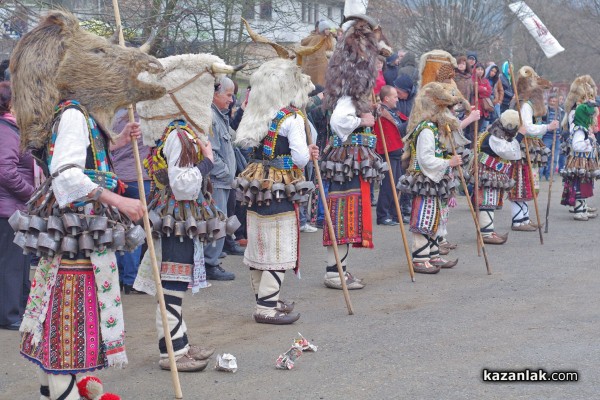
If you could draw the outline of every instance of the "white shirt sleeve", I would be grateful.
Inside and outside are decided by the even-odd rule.
[[[433,132],[429,129],[423,129],[417,139],[416,153],[418,162],[422,172],[436,183],[442,179],[449,166],[449,160],[445,160],[442,158],[435,157],[435,138]]]
[[[297,167],[304,168],[308,162],[310,158],[306,137],[305,127],[303,117],[297,116],[291,116],[285,119],[280,128],[279,135],[287,137],[291,152],[292,160]]]
[[[180,167],[176,165],[180,157],[182,149],[181,143],[175,130],[168,136],[163,149],[163,153],[167,160],[169,184],[171,188],[176,200],[196,200],[200,194],[202,183],[202,176],[199,169],[195,166],[187,167]]]
[[[345,141],[352,132],[360,126],[361,120],[356,114],[356,110],[349,96],[343,96],[337,102],[330,119],[330,125],[332,129],[342,141]]]
[[[503,139],[498,138],[494,136],[490,135],[489,140],[489,144],[491,149],[500,157],[506,160],[510,160],[512,161],[521,159],[520,143],[515,139],[510,142]]]
[[[572,146],[572,150],[576,152],[591,152],[593,149],[590,139],[585,139],[585,134],[582,130],[578,129],[573,133]]]
[[[61,171],[53,180],[52,185],[54,194],[58,203],[61,208],[73,202],[82,200],[98,187],[84,172],[87,155],[87,149],[90,144],[89,139],[89,133],[86,119],[83,113],[75,109],[68,109],[63,112],[60,120],[52,158],[49,168],[50,175],[66,165],[72,164],[78,166]]]
[[[523,123],[527,130],[527,136],[532,137],[541,138],[547,131],[547,125],[543,124],[539,125],[533,122],[533,110],[530,104],[525,101],[521,106],[521,114]]]

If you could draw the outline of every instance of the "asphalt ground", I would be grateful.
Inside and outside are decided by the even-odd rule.
[[[537,232],[511,232],[506,245],[486,247],[493,274],[487,275],[483,257],[477,257],[474,226],[464,197],[458,197],[458,207],[450,212],[449,239],[460,246],[447,257],[461,259],[455,268],[432,275],[416,275],[416,282],[411,282],[398,227],[374,226],[375,250],[351,249],[349,270],[367,282],[366,289],[349,292],[355,313],[348,316],[342,292],[323,287],[325,251],[321,246],[321,233],[302,233],[301,280],[287,272],[281,296],[294,301],[302,319],[290,326],[259,325],[252,320],[254,297],[249,286],[249,274],[240,257],[227,256],[223,267],[236,273],[236,281],[217,283],[184,301],[184,314],[191,343],[217,347],[217,352],[236,355],[239,369],[235,374],[214,370],[214,356],[205,372],[179,374],[185,399],[598,399],[600,302],[598,297],[600,252],[598,242],[600,220],[577,222],[560,203],[561,182],[555,179],[549,229],[541,246]],[[156,300],[146,295],[123,296],[127,335],[126,342],[130,364],[123,370],[104,370],[97,373],[108,391],[121,395],[123,399],[169,399],[174,398],[170,373],[159,369],[155,323]],[[18,332],[0,331],[0,399],[37,399],[39,395],[34,366],[18,354]],[[482,369],[495,370],[570,370],[578,372],[578,382],[483,382]],[[305,353],[290,372],[275,369],[275,359],[289,348],[298,331],[319,348],[317,353]],[[510,231],[510,202],[504,208],[496,214],[496,230],[501,233]],[[541,182],[540,213],[544,219],[548,184]]]

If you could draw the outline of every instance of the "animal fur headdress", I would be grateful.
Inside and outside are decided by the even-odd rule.
[[[289,60],[279,59],[273,59],[261,65],[252,75],[250,79],[251,89],[247,105],[241,122],[237,130],[236,143],[243,147],[255,147],[267,135],[270,123],[280,109],[290,105],[300,108],[305,107],[308,102],[308,95],[314,88],[309,76],[302,73],[299,67]]]
[[[219,57],[209,54],[184,54],[160,59],[164,69],[161,73],[154,75],[146,73],[140,75],[140,80],[165,87],[167,91],[166,95],[158,99],[140,102],[137,105],[144,144],[154,146],[156,140],[162,136],[165,128],[172,121],[176,119],[183,119],[187,121],[198,135],[205,138],[209,131],[212,121],[212,115],[211,106],[216,83],[226,73],[233,73],[235,68],[227,65]]]
[[[437,125],[440,135],[440,139],[447,148],[450,148],[447,127],[449,127],[454,136],[455,142],[457,146],[463,146],[470,142],[460,133],[460,122],[453,111],[454,106],[461,104],[465,109],[469,109],[469,105],[460,93],[455,84],[447,83],[431,82],[422,87],[417,94],[409,119],[407,130],[408,134],[403,139],[405,144],[414,139],[412,136],[416,127],[423,121],[431,121]]]
[[[62,100],[78,100],[96,120],[100,126],[108,128],[116,110],[128,104],[162,96],[166,90],[160,85],[141,82],[137,78],[140,73],[146,71],[150,74],[161,72],[162,67],[157,59],[143,53],[139,49],[121,47],[113,44],[103,38],[83,30],[75,16],[65,11],[52,11],[45,16],[36,27],[19,41],[12,54],[10,64],[13,89],[13,103],[21,133],[21,146],[38,149],[45,146],[49,139],[55,106]]]
[[[577,107],[577,105],[589,100],[594,101],[597,95],[597,87],[593,78],[589,75],[584,75],[576,78],[572,83],[570,87],[570,90],[566,98],[564,107],[565,109],[565,116],[562,122],[562,126],[564,130],[568,130],[568,117],[571,111]]]
[[[350,96],[358,114],[371,111],[372,95],[375,82],[378,72],[376,68],[377,55],[387,46],[382,39],[381,31],[378,27],[374,27],[368,20],[356,18],[346,23],[350,25],[337,45],[329,62],[325,79],[324,104],[325,109],[333,110],[340,97]]]
[[[519,115],[517,111],[509,109],[509,110],[504,111],[498,119],[496,119],[488,129],[491,134],[499,138],[504,139],[510,142],[516,135],[520,125]]]
[[[448,52],[441,50],[433,50],[426,53],[421,56],[419,64],[420,82],[420,87],[435,81],[440,82],[446,78],[452,79],[454,75],[450,71],[450,67],[453,73],[457,65],[456,59]]]
[[[517,77],[517,89],[521,102],[530,101],[533,107],[534,117],[540,117],[546,115],[547,110],[544,101],[543,90],[551,88],[551,82],[537,74],[531,66],[522,66],[518,72]]]

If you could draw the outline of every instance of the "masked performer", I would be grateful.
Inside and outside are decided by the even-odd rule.
[[[567,141],[569,152],[563,173],[564,187],[561,204],[574,207],[574,219],[578,221],[586,221],[598,215],[589,211],[587,205],[587,198],[593,197],[593,181],[600,176],[600,171],[598,163],[598,149],[594,133],[593,126],[597,116],[597,103],[586,102],[578,105],[575,110],[572,127]]]
[[[528,166],[525,149],[525,142],[521,139],[521,149],[522,159],[514,162],[512,176],[516,183],[514,187],[510,190],[508,198],[512,203],[512,231],[534,231],[538,229],[538,225],[531,222],[529,215],[529,206],[527,202],[532,200],[539,181],[538,169],[546,165],[549,160],[550,151],[543,143],[541,139],[546,132],[558,129],[559,121],[553,121],[547,125],[542,124],[541,120],[546,113],[546,107],[544,103],[543,90],[550,88],[551,83],[538,75],[530,66],[524,66],[519,70],[517,78],[517,87],[520,98],[521,114],[523,125],[520,131],[528,142],[532,171]],[[532,173],[534,184],[533,188],[531,182]]]
[[[454,84],[431,82],[420,89],[411,114],[407,131],[411,133],[403,139],[410,150],[409,166],[406,174],[399,179],[398,189],[413,195],[410,229],[413,234],[413,249],[412,254],[415,272],[429,274],[437,273],[442,268],[453,268],[459,260],[448,261],[440,257],[438,240],[441,219],[447,214],[448,199],[454,195],[455,188],[450,169],[462,164],[461,155],[451,156],[450,140],[454,140],[455,144],[461,146],[469,143],[460,132],[460,122],[453,113],[452,108],[459,103],[466,109],[470,108]]]
[[[314,53],[302,57],[302,72],[309,76],[314,85],[325,85],[325,76],[329,59],[335,46],[335,26],[332,22],[325,20],[320,20],[316,25],[315,30],[307,37],[301,40],[301,46],[314,47],[319,47]]]
[[[563,136],[560,148],[561,156],[566,158],[573,154],[570,145],[571,141],[570,138],[574,125],[575,111],[578,105],[587,102],[595,102],[597,94],[597,87],[592,77],[588,75],[584,75],[576,78],[572,83],[568,94],[565,101],[565,116],[562,122],[562,130],[565,134]],[[575,169],[571,168],[568,172],[565,168],[560,172],[564,180],[574,176]],[[569,212],[574,213],[574,201],[565,199],[565,203],[569,208]],[[594,214],[597,210],[597,208],[589,206],[586,200],[586,212]]]
[[[301,69],[289,60],[275,59],[265,63],[251,76],[250,83],[252,87],[247,107],[237,132],[236,145],[254,148],[249,165],[236,180],[237,197],[243,202],[248,204],[247,221],[248,242],[243,261],[250,268],[251,283],[256,298],[255,321],[259,323],[276,324],[291,324],[301,316],[292,312],[295,304],[280,300],[279,295],[286,270],[298,268],[299,254],[299,232],[298,203],[307,201],[309,192],[314,191],[314,183],[305,181],[303,170],[311,157],[318,158],[318,148],[314,145],[307,146],[306,131],[309,122],[301,110],[308,102],[308,93],[314,89],[309,77],[301,73]]]
[[[11,61],[14,107],[22,134],[22,146],[31,148],[46,169],[48,178],[28,203],[28,214],[14,214],[13,225],[18,232],[16,239],[26,250],[42,256],[36,270],[22,325],[21,353],[41,368],[40,377],[42,399],[104,398],[98,381],[87,376],[77,384],[75,375],[109,366],[124,366],[127,362],[124,344],[124,326],[115,250],[133,249],[144,241],[143,228],[131,224],[144,214],[139,200],[124,198],[113,192],[124,188],[111,169],[109,150],[110,136],[106,128],[117,109],[131,103],[162,96],[165,92],[162,86],[140,82],[137,77],[140,72],[156,73],[162,70],[159,61],[135,49],[124,49],[81,29],[78,20],[70,13],[54,11],[43,18],[39,25],[21,39],[14,50]],[[132,135],[139,136],[138,124],[128,124],[117,141],[123,143]]]
[[[373,19],[365,15],[347,16],[348,21],[344,25],[345,33],[334,51],[326,75],[326,85],[324,97],[324,108],[332,111],[330,122],[332,135],[321,165],[322,175],[329,181],[328,204],[334,227],[336,237],[331,239],[328,229],[324,229],[323,243],[327,248],[327,263],[324,283],[326,287],[337,289],[342,288],[332,245],[334,239],[340,247],[340,259],[344,270],[348,289],[362,289],[366,284],[346,271],[347,260],[350,243],[355,247],[373,248],[370,183],[375,180],[381,181],[388,166],[375,151],[376,138],[371,129],[375,122],[372,111],[373,90],[377,74],[376,61],[378,53],[389,49],[383,41],[380,27]]]
[[[515,181],[511,179],[512,162],[521,159],[520,141],[515,139],[519,125],[519,117],[517,112],[513,110],[507,110],[484,132],[478,138],[478,156],[479,192],[478,196],[479,204],[479,224],[484,243],[489,244],[505,244],[509,234],[503,235],[497,234],[494,229],[495,210],[502,209],[504,192],[513,186]],[[476,179],[472,177],[470,182],[474,183]],[[473,169],[470,174],[473,175]]]
[[[182,304],[186,290],[190,285],[194,294],[207,285],[204,261],[203,245],[224,237],[226,232],[236,228],[233,224],[237,219],[233,217],[226,228],[226,216],[211,201],[208,176],[213,166],[213,152],[207,137],[212,121],[211,105],[214,91],[226,72],[231,73],[235,69],[224,64],[220,58],[209,54],[186,54],[160,59],[165,71],[157,75],[144,74],[139,79],[164,86],[167,90],[168,95],[156,100],[140,102],[137,107],[146,146],[153,146],[145,164],[153,183],[149,209],[155,237],[157,262],[160,266],[161,278],[168,317],[168,327],[171,333],[178,371],[191,372],[201,371],[206,367],[214,349],[189,344],[186,325],[182,313]],[[134,287],[151,294],[156,293],[148,253],[142,262]],[[156,324],[160,356],[159,367],[165,370],[170,369],[160,309],[157,305]]]

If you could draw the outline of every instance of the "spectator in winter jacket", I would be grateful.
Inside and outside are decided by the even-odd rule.
[[[483,119],[479,127],[479,132],[483,132],[486,128],[488,124],[488,119],[490,114],[490,110],[487,110],[484,106],[484,99],[490,99],[492,94],[492,90],[491,86],[489,82],[485,77],[485,69],[482,63],[476,63],[475,73],[473,75],[473,80],[477,86],[478,101],[475,105],[475,95],[470,103],[475,106],[480,112]]]
[[[419,71],[416,65],[416,58],[415,54],[409,51],[405,53],[401,60],[399,65],[398,76],[405,74],[413,81],[413,83],[417,84],[419,79]]]
[[[478,63],[477,52],[473,51],[467,51],[466,53],[467,59],[467,63],[469,67],[469,69],[473,74],[476,64]]]
[[[384,76],[384,70],[383,70],[385,63],[385,58],[382,56],[378,56],[376,62],[376,66],[378,75],[377,75],[375,83],[374,91],[375,95],[378,95],[381,89],[386,83]]]
[[[561,122],[564,117],[564,111],[558,104],[558,98],[556,94],[551,94],[548,99],[547,110],[546,116],[542,117],[542,122],[545,124],[549,124],[555,120]],[[559,169],[559,162],[560,144],[562,136],[561,128],[560,125],[556,131],[556,140],[553,147],[554,131],[548,130],[542,138],[544,145],[554,153],[554,167]],[[551,172],[551,161],[552,153],[548,158],[548,162],[544,167],[540,169],[540,176],[544,176],[547,182],[549,180]],[[563,139],[567,141],[567,138]]]
[[[406,130],[408,123],[408,118],[411,112],[417,90],[415,83],[407,74],[402,74],[393,82],[397,92],[398,98],[396,109],[403,122],[398,126],[403,138],[407,133]]]
[[[386,60],[386,66],[383,72],[386,84],[389,85],[393,85],[394,80],[397,78],[398,74],[400,59],[397,53],[393,53],[393,54],[389,56]]]
[[[510,108],[510,103],[514,95],[511,78],[510,79],[509,64],[506,60],[502,65],[500,79],[503,88],[504,94],[503,99],[500,105],[500,109],[501,113],[505,111]]]
[[[491,96],[494,106],[494,112],[490,113],[489,122],[492,123],[495,119],[499,117],[500,113],[500,106],[502,103],[504,95],[504,90],[501,82],[498,75],[500,75],[498,66],[494,63],[491,63],[486,69],[485,75],[489,82],[492,89],[492,96]]]
[[[472,72],[470,66],[467,62],[467,56],[462,55],[457,58],[457,67],[455,70],[455,75],[454,79],[459,90],[467,101],[471,102],[474,91],[474,84],[472,78]]]

